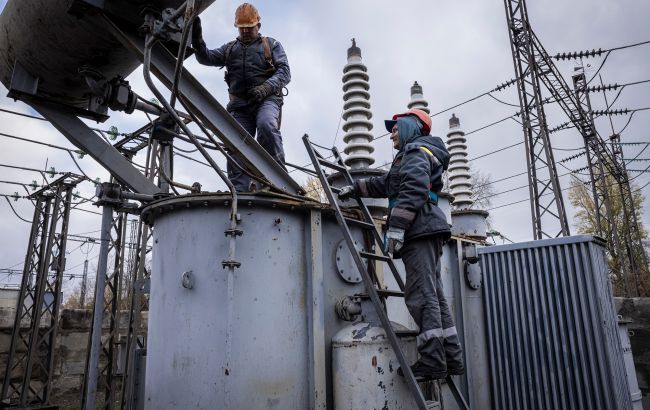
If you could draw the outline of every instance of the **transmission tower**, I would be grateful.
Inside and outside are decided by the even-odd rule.
[[[549,135],[540,83],[546,72],[541,68],[543,56],[535,43],[535,38],[529,24],[525,0],[505,0],[505,4],[509,30],[509,35],[517,82],[527,159],[529,188],[534,239],[551,238],[570,234],[565,209]]]
[[[546,123],[543,115],[540,82],[547,88],[551,95],[581,134],[584,140],[591,170],[592,186],[594,200],[598,205],[598,219],[601,233],[603,221],[612,219],[612,213],[606,209],[610,201],[599,185],[607,174],[612,176],[618,188],[625,217],[623,223],[623,230],[630,233],[622,241],[622,247],[618,252],[627,260],[620,264],[625,281],[631,275],[638,276],[638,269],[647,267],[647,259],[640,236],[640,232],[627,173],[621,156],[615,155],[616,145],[613,152],[599,135],[594,125],[588,100],[580,96],[586,92],[587,83],[582,72],[574,76],[574,86],[578,92],[573,92],[530,27],[525,0],[505,0],[511,44],[518,81],[518,85],[529,164],[529,178],[531,182],[531,200],[536,238],[541,238],[541,234],[547,235],[541,228],[541,222],[537,216],[547,212],[549,207],[540,202],[542,191],[548,187],[543,184],[535,183],[540,181],[535,178],[536,159],[548,168],[551,177],[548,183],[555,196],[552,201],[557,203],[558,212],[557,216],[565,234],[569,233],[558,184],[553,183],[557,180]],[[541,158],[541,148],[534,148],[541,143],[545,144],[546,162]],[[528,104],[533,97],[533,105]],[[616,248],[617,244],[612,244],[611,248]]]
[[[648,261],[641,235],[634,199],[629,181],[629,177],[623,157],[623,151],[620,142],[620,135],[615,134],[611,136],[612,150],[619,172],[616,176],[618,193],[620,195],[623,213],[622,224],[622,232],[628,233],[624,237],[620,244],[624,246],[619,255],[624,261],[625,266],[628,270],[623,271],[623,275],[630,275],[634,277],[636,296],[642,296],[639,286],[641,280],[640,275],[641,271],[649,269]],[[647,292],[647,284],[646,282],[643,290]],[[629,294],[627,288],[625,292]]]
[[[7,405],[20,407],[49,405],[54,369],[54,348],[58,327],[62,278],[65,268],[65,256],[70,208],[74,188],[84,178],[73,174],[66,174],[29,196],[34,202],[35,208],[30,237],[22,275],[22,280],[7,362],[1,400]]]

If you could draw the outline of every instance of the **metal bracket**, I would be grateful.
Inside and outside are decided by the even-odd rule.
[[[241,265],[241,263],[237,261],[233,260],[223,260],[222,262],[222,266],[224,269],[227,268],[239,268]]]
[[[123,196],[121,186],[118,184],[108,182],[97,184],[96,191],[97,200],[94,205],[103,206],[111,206],[115,208],[118,208],[124,205],[126,201]]]
[[[37,95],[37,93],[39,78],[32,75],[22,66],[18,60],[16,60],[14,66],[10,85],[8,95],[11,98],[18,99],[22,96],[28,95],[33,96]]]
[[[227,236],[242,236],[243,234],[243,230],[237,229],[227,229],[224,232],[226,237]]]

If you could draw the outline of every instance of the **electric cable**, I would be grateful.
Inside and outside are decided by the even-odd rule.
[[[24,222],[31,224],[32,222],[21,217],[14,208],[10,201],[6,196],[5,199],[9,205],[11,209],[15,215],[17,217]]]

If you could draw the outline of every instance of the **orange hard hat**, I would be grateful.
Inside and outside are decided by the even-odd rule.
[[[393,127],[396,123],[396,119],[400,117],[412,115],[416,116],[423,124],[423,135],[428,135],[431,131],[432,126],[432,122],[431,118],[427,113],[422,110],[413,108],[403,113],[393,115],[392,120],[385,120],[385,124],[387,131],[391,132]]]
[[[235,27],[253,27],[258,25],[261,19],[259,15],[258,11],[252,4],[248,3],[243,3],[236,9],[235,16]]]

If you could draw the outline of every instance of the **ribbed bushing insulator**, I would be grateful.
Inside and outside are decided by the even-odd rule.
[[[346,165],[352,169],[366,169],[376,161],[372,155],[374,148],[371,144],[373,137],[371,132],[373,125],[371,121],[372,115],[370,108],[369,77],[366,66],[362,63],[361,50],[356,45],[356,41],[352,38],[352,45],[348,50],[348,58],[347,63],[343,69],[343,98],[344,102],[342,118],[344,122],[342,128],[345,133],[343,140],[345,144],[344,152],[348,155],[344,161]]]
[[[408,105],[408,109],[415,108],[424,111],[428,114],[430,114],[430,110],[428,107],[428,101],[424,99],[423,94],[423,90],[416,80],[411,88],[411,99]]]
[[[455,209],[465,209],[470,208],[473,203],[472,196],[473,196],[472,183],[469,164],[467,158],[467,148],[465,134],[461,129],[459,120],[453,113],[449,123],[449,131],[447,135],[447,144],[450,155],[450,162],[448,170],[449,182],[449,187],[455,199],[453,205]]]

